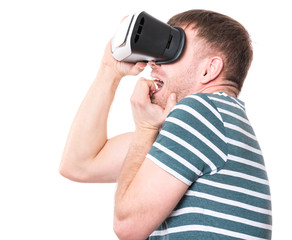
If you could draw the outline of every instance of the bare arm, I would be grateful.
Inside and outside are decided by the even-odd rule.
[[[165,109],[161,109],[158,105],[151,104],[148,93],[152,82],[141,79],[138,83],[135,89],[132,99],[133,114],[136,125],[136,129],[125,161],[122,168],[121,174],[118,180],[118,185],[115,198],[114,225],[114,229],[117,235],[121,240],[125,239],[130,240],[146,239],[170,214],[186,191],[188,186],[159,167],[145,157],[154,142],[159,129],[165,118],[171,109],[176,103],[175,95],[170,95]]]
[[[60,173],[71,180],[83,182],[115,182],[118,176],[124,159],[128,150],[132,135],[131,133],[125,134],[109,139],[107,136],[107,122],[109,110],[115,95],[116,90],[122,78],[127,75],[136,75],[141,72],[146,65],[145,63],[139,63],[135,64],[123,63],[117,61],[112,57],[109,43],[106,48],[104,56],[97,75],[86,96],[81,104],[72,124],[65,147],[60,167]]]

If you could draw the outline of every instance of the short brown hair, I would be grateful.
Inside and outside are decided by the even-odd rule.
[[[238,84],[239,92],[241,89],[245,79],[253,58],[253,52],[250,37],[245,28],[239,23],[233,19],[225,15],[211,11],[205,10],[190,10],[173,16],[167,23],[172,26],[180,26],[194,24],[193,29],[197,29],[197,36],[203,38],[209,46],[217,52],[222,53],[224,62],[223,73],[225,78]]]

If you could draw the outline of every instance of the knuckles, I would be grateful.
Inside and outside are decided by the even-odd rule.
[[[135,87],[134,91],[130,99],[131,104],[134,106],[141,107],[145,105],[145,103],[149,101],[149,96],[150,86],[151,86],[149,82],[151,81],[144,79],[146,78],[140,78],[137,83]]]
[[[143,102],[142,99],[138,98],[136,95],[132,95],[130,99],[131,105],[134,107],[141,107],[145,105],[145,104],[144,100]]]

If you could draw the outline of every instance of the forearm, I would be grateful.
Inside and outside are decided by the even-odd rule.
[[[144,216],[150,212],[147,210],[150,206],[144,206],[141,201],[141,189],[137,189],[135,185],[133,185],[134,180],[147,154],[156,138],[158,131],[144,131],[136,130],[133,136],[133,140],[127,155],[123,166],[121,172],[118,182],[115,198],[114,219],[114,229],[117,235],[122,239],[138,239],[136,234],[132,235],[133,234],[128,235],[133,227],[137,227],[136,223],[141,222],[141,218],[146,217]],[[138,230],[142,235],[142,230],[141,232],[138,228]]]
[[[109,68],[102,66],[99,71],[85,98],[81,104],[72,124],[65,147],[61,164],[65,164],[69,163],[71,165],[80,165],[84,162],[94,158],[99,152],[105,144],[107,140],[107,120],[110,107],[114,98],[115,92],[121,79],[121,77]]]
[[[135,194],[130,196],[129,188],[141,165],[145,159],[146,155],[150,149],[156,138],[159,130],[171,109],[176,103],[176,97],[172,93],[167,102],[164,110],[160,106],[151,103],[149,93],[155,89],[153,82],[141,78],[136,87],[131,99],[134,120],[136,125],[136,130],[133,137],[132,143],[127,155],[118,180],[118,184],[115,201],[116,206],[115,211],[117,218],[123,218],[123,211],[126,213],[127,209],[125,205],[130,206],[128,199],[135,202]]]
[[[127,190],[129,189],[130,185],[138,171],[152,145],[156,138],[158,131],[156,130],[141,130],[139,129],[134,132],[132,142],[131,144],[120,174],[118,181],[117,189],[115,197],[115,214],[120,215],[126,208],[122,205],[127,202]]]
[[[77,113],[70,130],[60,166],[60,173],[64,176],[72,180],[86,182],[113,182],[119,175],[120,168],[125,157],[128,146],[129,136],[112,139],[107,139],[107,120],[110,108],[118,85],[122,77],[129,75],[137,75],[146,67],[146,63],[138,63],[134,64],[119,62],[113,58],[111,51],[111,40],[107,45],[102,60],[100,69],[95,80],[90,88]],[[111,149],[116,149],[117,151],[113,153]]]
[[[153,82],[142,78],[138,81],[131,99],[133,115],[136,127],[136,130],[134,134],[119,177],[117,189],[115,197],[114,224],[114,229],[117,235],[121,239],[145,239],[157,228],[169,213],[169,210],[164,214],[157,215],[155,211],[151,211],[157,206],[157,202],[151,194],[156,182],[152,178],[152,174],[157,174],[157,168],[153,167],[150,160],[145,158],[155,140],[160,129],[166,117],[172,108],[176,103],[176,96],[172,93],[168,99],[164,109],[157,105],[151,103],[150,98],[151,92],[155,90],[155,86]],[[151,168],[155,172],[148,172]]]

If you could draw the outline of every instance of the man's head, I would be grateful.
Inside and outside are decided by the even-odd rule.
[[[203,10],[192,10],[175,15],[167,23],[173,26],[181,26],[185,31],[187,39],[185,50],[181,58],[176,62],[172,64],[160,65],[155,65],[153,62],[149,64],[153,68],[152,77],[157,78],[163,81],[165,86],[161,90],[165,91],[158,92],[153,97],[153,102],[158,104],[164,107],[165,98],[172,92],[176,92],[179,100],[189,94],[197,92],[203,92],[207,89],[216,91],[216,89],[224,90],[224,88],[234,88],[237,96],[241,89],[253,58],[253,53],[249,34],[241,24],[229,17],[215,12]]]

